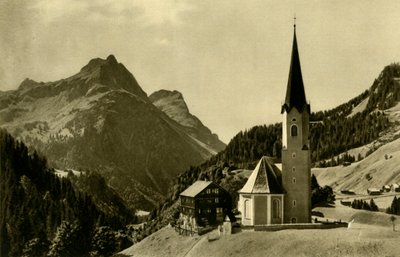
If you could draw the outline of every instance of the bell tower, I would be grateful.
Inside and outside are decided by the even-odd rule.
[[[309,137],[309,125],[310,105],[307,103],[305,93],[302,76],[296,36],[296,25],[295,23],[290,69],[285,100],[281,110],[283,115],[282,138],[282,183],[285,191],[284,206],[284,223],[311,223],[311,190],[310,186],[311,180],[311,167]]]

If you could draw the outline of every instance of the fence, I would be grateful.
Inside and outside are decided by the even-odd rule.
[[[174,227],[175,231],[179,233],[179,235],[192,236],[193,236],[198,233],[198,230],[194,229],[190,227],[190,229],[184,228],[185,227],[181,227],[178,225],[174,225]]]
[[[287,224],[267,225],[255,225],[254,228],[255,231],[275,231],[289,229],[329,229],[343,227],[347,227],[349,223],[341,222],[331,222],[333,223],[327,222],[323,222],[325,223],[308,223],[300,224],[302,223],[291,224]]]
[[[207,233],[216,228],[211,226],[205,227],[200,227],[194,228],[188,227],[190,228],[181,227],[181,226],[177,224],[175,225],[171,225],[174,227],[175,231],[179,233],[179,235],[190,236],[198,235],[202,235]]]

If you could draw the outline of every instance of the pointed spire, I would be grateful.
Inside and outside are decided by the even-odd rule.
[[[302,76],[299,56],[297,44],[296,31],[296,17],[294,17],[294,33],[292,51],[291,62],[288,81],[285,101],[281,112],[283,112],[285,109],[288,113],[294,106],[300,113],[306,108],[308,112],[310,112],[309,107],[307,103],[305,93]]]

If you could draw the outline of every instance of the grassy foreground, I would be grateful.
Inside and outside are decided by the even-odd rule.
[[[170,227],[166,227],[148,237],[139,243],[121,252],[121,256],[129,256],[152,257],[160,256],[171,257],[200,257],[219,256],[240,257],[247,256],[251,257],[268,256],[293,256],[300,257],[304,256],[317,257],[350,256],[362,257],[367,256],[377,256],[396,257],[400,256],[400,216],[397,221],[397,231],[393,231],[389,216],[384,213],[356,210],[339,205],[335,207],[318,207],[316,210],[324,214],[324,217],[353,221],[350,228],[344,228],[312,230],[285,230],[273,232],[246,230],[227,236],[217,236],[217,232],[214,231],[206,235],[189,237],[179,235]],[[209,240],[211,238],[217,240]]]

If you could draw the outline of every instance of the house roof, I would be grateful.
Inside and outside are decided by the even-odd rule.
[[[282,107],[282,114],[284,111],[289,112],[294,106],[301,114],[305,108],[307,112],[310,113],[310,107],[307,103],[305,93],[302,76],[300,61],[298,50],[296,34],[296,27],[294,27],[294,33],[292,51],[291,61],[289,74],[286,95],[285,101]]]
[[[214,183],[211,181],[197,181],[194,183],[180,194],[182,196],[194,197],[206,188],[212,183]]]
[[[281,184],[282,180],[281,172],[277,166],[273,162],[271,158],[264,156],[258,163],[256,167],[253,171],[248,180],[244,186],[238,193],[260,193],[277,194],[281,194],[284,192]]]

